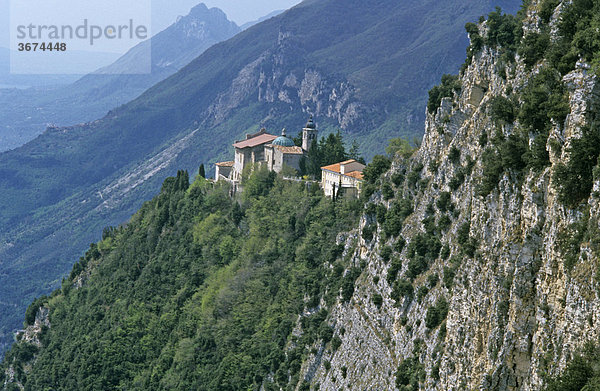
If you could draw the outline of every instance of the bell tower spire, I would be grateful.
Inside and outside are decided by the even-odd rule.
[[[307,152],[309,151],[312,145],[313,141],[317,140],[318,132],[315,124],[313,120],[313,116],[311,115],[307,123],[303,129],[302,134],[302,149]]]

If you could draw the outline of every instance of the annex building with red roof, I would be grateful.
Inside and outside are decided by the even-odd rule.
[[[326,196],[333,197],[342,194],[355,196],[359,195],[362,188],[363,178],[363,172],[365,165],[353,159],[322,167],[321,168],[322,174],[321,185]]]

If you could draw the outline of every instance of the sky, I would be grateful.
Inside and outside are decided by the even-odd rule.
[[[205,0],[204,3],[209,7],[217,7],[221,9],[228,15],[229,19],[241,25],[247,22],[256,20],[276,10],[287,9],[299,3],[301,0]],[[154,34],[164,29],[174,23],[178,15],[186,15],[192,7],[200,3],[202,1],[194,0],[152,0],[152,33]],[[20,0],[0,0],[0,47],[8,47],[9,43],[9,34],[10,18],[9,20],[10,1],[22,1]],[[36,10],[32,8],[31,13],[32,18],[44,16],[42,15],[36,15]]]

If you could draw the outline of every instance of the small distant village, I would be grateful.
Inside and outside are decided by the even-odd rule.
[[[235,153],[233,161],[220,162],[215,164],[215,181],[226,181],[238,187],[242,179],[242,174],[247,167],[260,167],[265,166],[269,170],[277,173],[294,171],[299,174],[302,159],[307,157],[311,148],[318,137],[318,130],[311,115],[302,132],[302,146],[297,146],[294,141],[288,137],[284,128],[279,136],[268,133],[264,128],[253,134],[248,134],[244,140],[236,141],[233,145]],[[359,197],[363,182],[363,171],[365,165],[353,159],[321,167],[321,177],[320,184],[326,196],[331,197],[345,196],[350,197]]]

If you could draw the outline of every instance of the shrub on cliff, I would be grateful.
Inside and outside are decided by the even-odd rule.
[[[593,169],[598,163],[598,158],[600,154],[600,142],[599,127],[594,123],[592,127],[585,127],[581,130],[583,134],[581,138],[572,140],[571,146],[569,150],[570,154],[570,158],[566,164],[560,163],[558,165],[553,178],[559,191],[559,198],[565,205],[574,206],[588,197],[592,189],[593,183]]]
[[[454,93],[459,93],[462,87],[459,79],[457,75],[452,75],[446,74],[441,77],[441,84],[433,87],[429,92],[429,98],[427,106],[429,113],[433,113],[440,107],[442,99],[446,97],[453,97]]]

